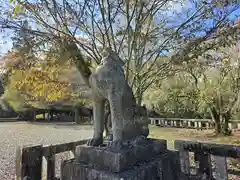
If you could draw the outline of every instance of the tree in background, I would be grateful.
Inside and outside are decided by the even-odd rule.
[[[200,116],[198,112],[197,106],[198,106],[196,97],[198,96],[192,82],[191,78],[187,74],[182,72],[179,72],[174,75],[165,79],[160,81],[162,84],[155,84],[147,90],[143,99],[144,103],[146,103],[149,108],[154,110],[161,114],[162,117],[173,117],[192,118],[196,118]]]
[[[85,83],[88,84],[87,80],[91,72],[82,55],[86,55],[98,64],[101,58],[100,52],[103,47],[109,46],[119,53],[121,57],[125,62],[126,76],[134,90],[138,104],[141,104],[143,94],[156,80],[158,76],[165,76],[172,68],[172,62],[180,64],[183,61],[189,61],[201,55],[207,50],[215,48],[224,43],[232,43],[233,39],[221,38],[227,35],[233,36],[237,35],[237,28],[230,26],[231,21],[228,17],[239,9],[239,4],[233,2],[229,4],[224,1],[217,2],[193,1],[189,4],[191,8],[186,8],[180,13],[171,14],[172,18],[169,15],[170,5],[177,3],[171,0],[161,1],[156,0],[150,1],[121,1],[103,0],[69,1],[63,0],[62,2],[41,0],[35,3],[26,0],[24,1],[16,1],[14,9],[17,19],[24,18],[29,18],[38,25],[31,33],[45,40],[48,44],[59,44],[62,54],[63,59],[73,59]],[[166,61],[159,64],[159,73],[154,72],[154,67],[159,56],[167,52],[171,52],[167,62]],[[2,26],[11,29],[19,29],[16,20],[11,19]],[[209,43],[204,43],[210,39]]]
[[[219,133],[223,132],[225,134],[229,134],[229,129],[228,125],[229,121],[232,117],[237,112],[239,108],[240,76],[240,71],[239,66],[240,68],[239,59],[240,56],[238,48],[239,47],[233,46],[220,49],[216,55],[212,55],[215,63],[205,71],[205,78],[201,81],[199,85],[200,91],[200,104],[205,110],[208,109],[216,125],[216,131]]]
[[[12,39],[13,45],[12,49],[14,49],[14,51],[18,51],[22,53],[23,54],[32,54],[34,46],[34,36],[30,33],[29,33],[28,29],[32,30],[30,29],[32,28],[28,25],[28,21],[27,20],[23,20],[24,21],[20,22],[21,24],[21,26],[19,30],[15,30],[14,35],[11,39]]]
[[[149,89],[144,97],[144,102],[150,106],[154,105],[156,110],[161,113],[165,117],[169,117],[200,118],[212,118],[215,124],[216,124],[215,129],[217,133],[230,134],[228,124],[230,119],[236,118],[239,113],[239,95],[240,89],[239,82],[240,84],[239,76],[240,71],[239,58],[240,56],[239,51],[239,47],[235,45],[235,46],[224,47],[220,48],[216,51],[211,51],[198,58],[194,64],[183,63],[180,67],[174,67],[179,70],[176,74],[163,80],[158,85],[157,83]]]
[[[49,60],[54,62],[65,62],[69,60],[75,65],[83,82],[88,86],[88,78],[91,74],[91,67],[99,64],[101,57],[101,50],[107,46],[118,52],[120,56],[125,62],[126,77],[134,90],[134,94],[139,105],[143,100],[153,104],[166,116],[209,117],[215,108],[217,116],[222,118],[213,118],[215,122],[219,121],[227,129],[226,123],[235,110],[238,102],[230,91],[239,92],[234,88],[229,89],[225,87],[230,77],[230,72],[238,71],[220,60],[227,55],[221,51],[225,48],[229,48],[239,40],[239,24],[234,15],[239,15],[240,4],[234,1],[230,3],[225,1],[183,1],[183,7],[181,11],[172,12],[171,5],[176,5],[175,1],[167,0],[161,1],[155,0],[146,2],[137,0],[128,1],[116,0],[118,1],[107,0],[65,1],[59,2],[55,0],[51,1],[42,0],[35,2],[25,1],[15,1],[14,6],[9,6],[8,12],[14,11],[15,18],[8,14],[2,17],[1,23],[3,29],[20,31],[22,21],[28,19],[35,24],[35,28],[28,28],[27,32],[34,36],[34,57],[39,62],[38,53],[51,54]],[[26,70],[36,76],[40,75],[39,82],[45,81],[44,67],[39,74],[37,64],[31,66]],[[36,85],[36,91],[30,87],[30,92],[46,92]],[[33,78],[26,75],[23,79],[27,78],[31,83]],[[26,91],[28,86],[24,83],[22,90]],[[35,93],[35,97],[47,97]],[[214,76],[211,71],[217,72],[218,76]],[[231,83],[236,84],[236,80],[232,79]],[[62,70],[56,70],[59,74]],[[26,60],[26,57],[19,59]],[[61,69],[62,66],[55,66]],[[42,65],[48,63],[39,63]]]
[[[43,103],[52,103],[56,101],[63,101],[74,98],[76,96],[71,89],[71,82],[58,78],[61,76],[62,78],[61,69],[65,68],[69,68],[70,64],[60,64],[53,59],[56,57],[45,56],[46,60],[42,59],[35,61],[39,63],[30,64],[24,60],[22,56],[17,53],[11,52],[13,53],[9,53],[7,67],[11,72],[11,74],[7,88],[7,92],[13,89],[18,92],[21,97],[29,104],[39,101]],[[16,61],[18,63],[12,63]]]

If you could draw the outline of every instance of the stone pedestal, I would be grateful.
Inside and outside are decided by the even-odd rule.
[[[149,139],[143,141],[140,143],[131,147],[127,147],[117,151],[110,149],[106,147],[93,147],[84,145],[76,147],[76,159],[71,160],[63,162],[61,170],[61,180],[128,180],[175,180],[175,178],[164,178],[168,174],[173,175],[169,171],[170,163],[167,149],[166,140],[159,140]],[[163,174],[165,168],[165,176]],[[175,156],[172,153],[171,157]]]

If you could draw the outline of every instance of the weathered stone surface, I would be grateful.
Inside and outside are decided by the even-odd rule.
[[[222,156],[236,158],[240,158],[240,150],[239,146],[230,145],[226,145],[209,143],[196,142],[190,141],[176,140],[174,143],[174,145],[175,149],[179,150],[183,150],[193,152],[203,152],[211,154],[217,156]]]
[[[176,180],[180,179],[181,175],[180,157],[180,155],[178,151],[172,150],[168,150],[165,156],[162,157],[162,162],[164,166],[162,168],[162,174],[163,180]]]
[[[61,180],[114,180],[163,180],[162,177],[162,166],[163,166],[162,162],[161,157],[159,157],[154,160],[147,163],[141,164],[130,169],[122,172],[120,173],[114,173],[106,171],[98,170],[94,169],[89,165],[73,161],[73,160],[63,162],[62,167],[62,171]]]
[[[137,142],[134,146],[127,146],[119,150],[105,147],[96,147],[83,145],[76,148],[76,159],[68,161],[63,162],[61,169],[61,180],[130,180],[180,180],[182,177],[180,166],[180,156],[178,151],[173,151],[167,150],[166,141],[164,140],[149,139],[147,140],[142,139],[142,140]]]
[[[146,139],[148,140],[144,140],[140,143],[135,145],[135,146],[123,148],[120,150],[111,149],[104,147],[97,147],[82,145],[77,147],[76,150],[76,161],[84,163],[93,165],[94,168],[113,172],[120,172],[126,169],[128,169],[140,162],[144,162],[144,161],[152,159],[163,153],[167,151],[167,147],[166,140],[165,140]]]
[[[228,169],[227,165],[227,161],[226,157],[217,156],[213,156],[214,158],[214,162],[215,170],[214,170],[216,174],[216,179],[219,180],[227,180],[228,178],[228,174],[227,169]]]
[[[101,62],[89,79],[89,84],[91,88],[91,95],[93,106],[93,122],[94,130],[93,137],[89,140],[87,144],[93,146],[100,146],[103,142],[104,118],[104,105],[107,100],[109,100],[112,125],[112,130],[113,142],[109,145],[114,148],[117,149],[121,148],[122,141],[127,140],[133,140],[139,136],[143,136],[147,137],[149,133],[148,125],[149,121],[146,109],[136,104],[136,100],[133,94],[133,92],[127,81],[125,77],[123,66],[124,66],[124,62],[120,58],[117,53],[108,48],[103,51]]]

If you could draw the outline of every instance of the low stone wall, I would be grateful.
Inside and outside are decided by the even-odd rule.
[[[42,180],[42,175],[43,169],[46,169],[46,174],[47,180],[60,179],[55,177],[55,155],[61,153],[68,151],[72,151],[72,157],[74,157],[76,146],[81,145],[86,143],[86,140],[83,140],[79,141],[60,144],[50,145],[44,145],[26,146],[22,148],[18,148],[17,150],[16,157],[16,180],[24,180],[28,179],[33,180]],[[47,167],[42,166],[42,165],[44,161]]]
[[[41,180],[42,172],[42,163],[45,158],[47,166],[46,168],[47,174],[47,180],[56,180],[60,178],[55,176],[55,155],[62,152],[68,151],[72,151],[73,159],[62,162],[61,176],[61,180],[82,177],[88,180],[98,179],[101,180],[106,180],[106,177],[111,180],[120,180],[124,179],[139,180],[153,179],[164,180],[191,180],[206,179],[227,180],[230,175],[234,175],[236,179],[240,179],[240,169],[228,166],[227,158],[231,158],[239,162],[240,158],[240,147],[236,146],[221,144],[214,144],[190,141],[176,140],[174,144],[175,146],[175,150],[168,150],[166,140],[157,140],[149,139],[149,143],[138,144],[137,148],[109,151],[104,147],[91,147],[83,145],[87,140],[47,146],[39,145],[18,149],[16,159],[16,179],[19,180],[28,179]],[[189,161],[194,160],[194,165]],[[113,164],[113,166],[109,166],[109,162]]]
[[[214,127],[214,122],[210,119],[190,119],[172,118],[149,118],[152,125],[156,125],[164,127],[171,127],[182,128],[199,129],[213,129]],[[240,120],[229,121],[229,128],[232,129],[240,129]]]
[[[235,146],[231,145],[221,144],[206,143],[190,141],[176,140],[174,144],[174,148],[179,151],[180,155],[181,167],[181,172],[186,176],[190,176],[195,175],[199,179],[209,179],[224,180],[228,180],[229,176],[234,176],[233,180],[234,179],[240,179],[240,170],[237,165],[237,167],[229,166],[229,160],[236,160],[236,162],[240,162],[240,146]],[[191,158],[194,162],[195,163],[191,163]],[[190,153],[193,153],[191,157]],[[192,165],[195,164],[195,166]]]

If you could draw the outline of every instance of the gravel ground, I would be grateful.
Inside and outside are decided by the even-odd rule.
[[[15,180],[15,155],[17,146],[29,145],[44,144],[44,145],[61,143],[75,141],[88,138],[91,136],[92,132],[91,126],[84,125],[80,126],[75,125],[67,123],[39,123],[17,122],[0,122],[0,180]],[[64,159],[68,159],[70,156],[69,152],[65,152],[67,153],[62,153],[57,155],[56,160],[56,171],[58,175],[59,173],[60,161]]]

